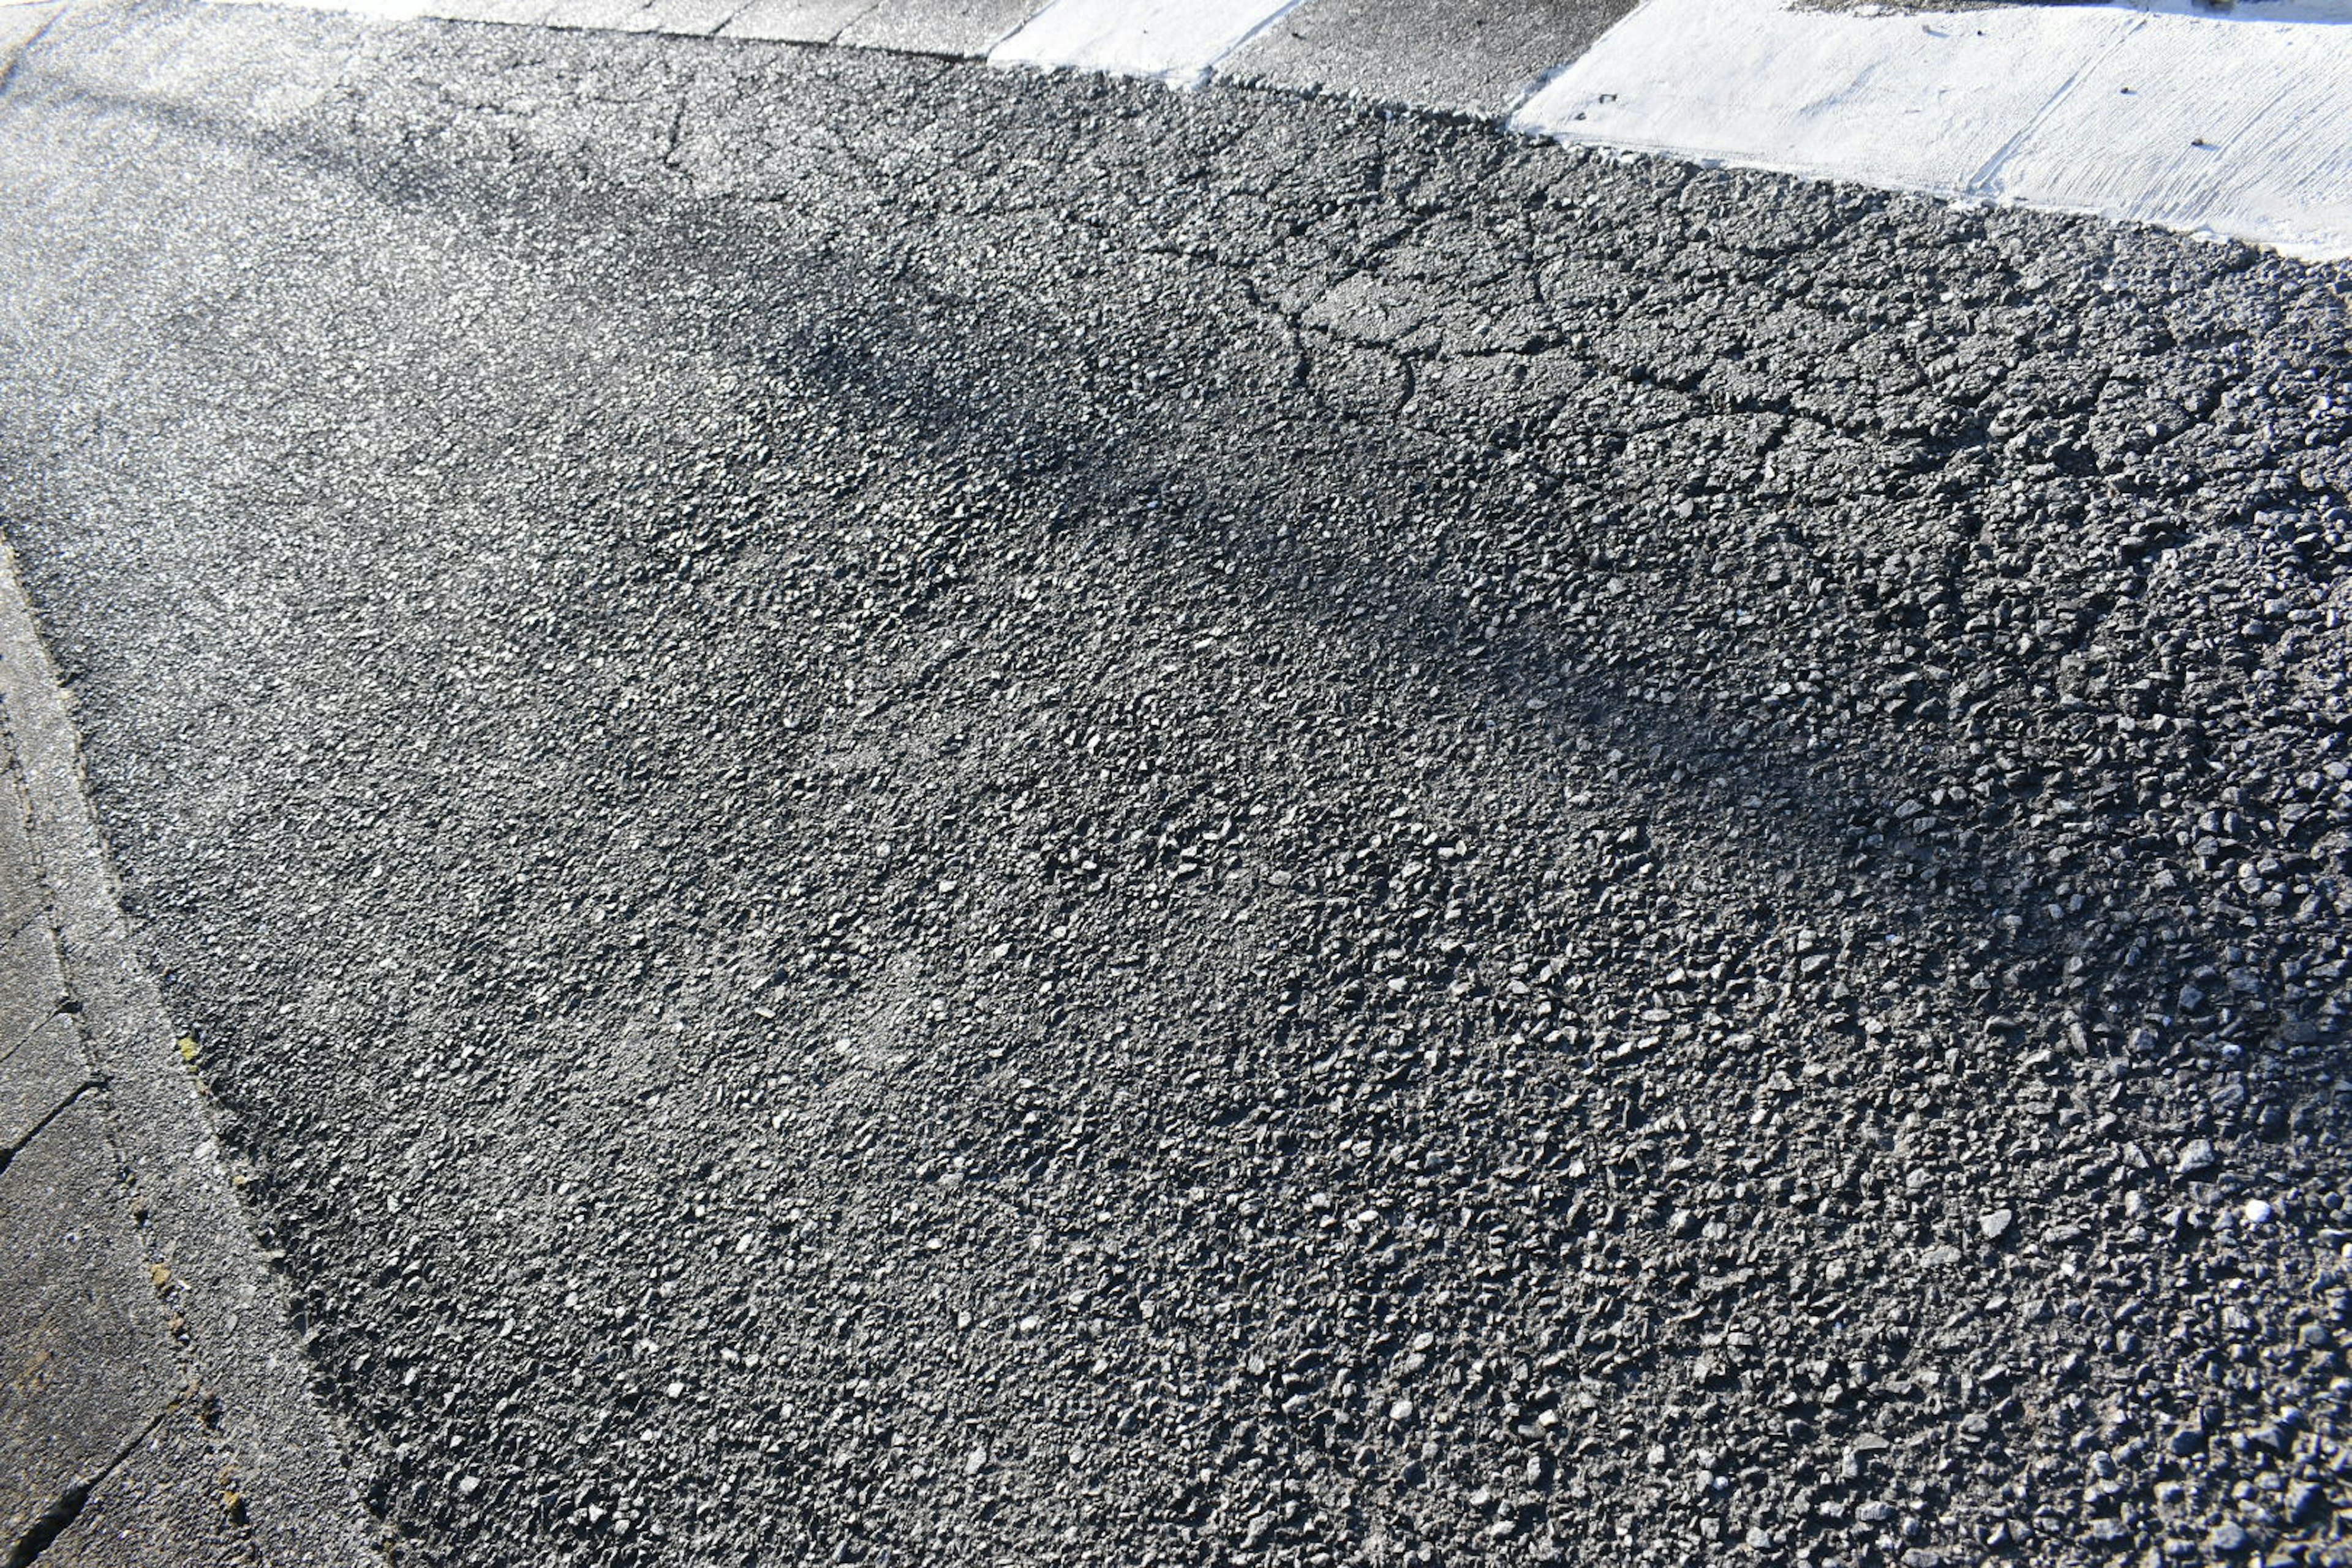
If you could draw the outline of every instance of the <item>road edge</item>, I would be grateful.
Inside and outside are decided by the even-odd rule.
[[[140,1236],[152,1267],[169,1270],[170,1297],[204,1393],[217,1399],[220,1439],[234,1456],[252,1538],[268,1568],[358,1568],[393,1560],[388,1533],[368,1515],[353,1488],[345,1445],[310,1388],[311,1368],[290,1327],[289,1293],[257,1241],[229,1175],[198,1082],[184,1060],[154,982],[130,939],[105,844],[88,798],[70,700],[38,630],[12,545],[0,539],[0,690],[28,805],[33,853],[48,894],[69,991],[81,1001],[83,1034],[94,1066],[110,1085],[116,1138],[144,1215]]]
[[[1228,73],[1224,65],[1309,0],[1258,0],[1265,14],[1206,54],[1150,40],[1154,18],[1183,14],[1184,0],[1137,0],[1120,29],[1057,25],[1097,0],[1032,0],[1027,18],[983,47],[946,24],[928,43],[851,38],[851,24],[814,25],[799,0],[723,0],[735,9],[718,12],[705,0],[200,0],[203,4],[341,15],[393,23],[445,22],[552,31],[711,38],[975,60],[995,68],[1133,78],[1187,91],[1221,84],[1476,121],[1528,142],[1741,168],[1960,205],[1995,204],[2254,245],[2312,266],[2352,261],[2352,208],[2303,166],[2331,167],[2352,156],[2352,136],[2334,109],[2352,68],[2352,21],[2267,21],[2203,9],[2192,0],[2116,0],[2116,5],[1995,5],[1982,16],[2008,17],[1999,48],[1916,50],[1908,25],[1943,40],[1953,36],[1895,9],[1826,0],[1754,0],[1741,24],[1694,51],[1688,10],[1706,14],[1708,0],[1641,0],[1547,68],[1508,106],[1467,113],[1391,85],[1333,92],[1287,71]],[[1768,58],[1815,62],[1781,98],[1759,89],[1745,50],[1769,26],[1780,42]],[[2171,37],[2133,57],[2132,80],[2081,94],[2076,87],[2154,21]],[[1967,131],[1917,132],[1920,115],[1942,123],[1949,103],[1984,96],[2000,100]],[[2259,101],[2227,130],[2210,125],[2215,84],[2234,83]],[[2042,93],[1987,93],[2033,60],[2059,61]],[[2043,125],[2063,103],[2074,120],[2062,135]],[[2150,169],[2141,155],[2157,144],[2171,150]],[[2166,62],[2193,56],[2203,63],[2173,70]],[[1973,149],[1954,168],[1950,142]]]

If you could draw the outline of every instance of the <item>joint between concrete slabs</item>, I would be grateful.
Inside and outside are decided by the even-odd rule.
[[[22,1135],[0,1149],[0,1174],[4,1174],[16,1159],[33,1144],[47,1128],[76,1103],[81,1096],[101,1086],[95,1080],[85,1080],[78,1084],[37,1118]]]
[[[13,1058],[59,1019],[73,1016],[65,1008],[61,1006],[36,1022],[23,1026],[4,1045],[0,1045],[0,1068],[5,1068]]]
[[[73,1481],[60,1491],[14,1545],[9,1568],[28,1568],[80,1521],[92,1496],[129,1460],[173,1412],[174,1405],[168,1402],[157,1409],[94,1472]]]
[[[10,552],[0,544],[0,701],[29,830],[31,868],[45,887],[55,942],[47,956],[61,982],[56,999],[72,998],[85,1078],[108,1084],[101,1117],[108,1154],[127,1175],[142,1214],[119,1220],[138,1266],[140,1296],[182,1389],[201,1386],[218,1397],[220,1428],[204,1439],[232,1465],[246,1507],[245,1539],[264,1563],[340,1568],[385,1560],[384,1534],[361,1506],[347,1470],[344,1447],[308,1388],[304,1358],[289,1327],[285,1285],[267,1266],[231,1187],[195,1082],[181,1058],[152,981],[128,938],[100,838],[84,796],[79,745],[64,694],[37,629]],[[22,1142],[29,1149],[88,1096],[86,1082]],[[157,1290],[169,1279],[182,1337],[164,1335]],[[151,1369],[133,1381],[153,1379],[152,1347],[131,1356]],[[130,1440],[133,1448],[154,1431],[158,1415]]]

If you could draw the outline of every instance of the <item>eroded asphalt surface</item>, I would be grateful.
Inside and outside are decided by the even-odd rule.
[[[1030,78],[873,55],[171,7],[68,13],[0,98],[7,524],[80,702],[93,785],[146,941],[219,1100],[373,1490],[420,1563],[1368,1563],[2347,1561],[2343,1001],[2348,785],[2346,274],[2160,236],[1535,147],[1482,130],[1272,95]]]

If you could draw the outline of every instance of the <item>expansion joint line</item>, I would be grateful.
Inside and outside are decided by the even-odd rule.
[[[1,1568],[31,1568],[58,1539],[80,1518],[92,1494],[146,1441],[174,1406],[168,1403],[153,1414],[95,1473],[67,1487],[37,1518],[14,1545]]]

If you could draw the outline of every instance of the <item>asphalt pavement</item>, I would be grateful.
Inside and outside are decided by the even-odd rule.
[[[2152,231],[1538,144],[1488,127],[1286,93],[1029,75],[853,50],[152,5],[67,8],[0,92],[0,512],[66,679],[128,915],[203,1073],[374,1507],[419,1563],[2349,1563],[2346,998],[2350,272]]]

